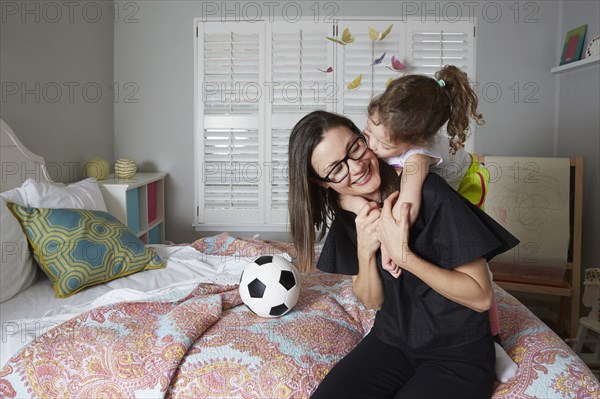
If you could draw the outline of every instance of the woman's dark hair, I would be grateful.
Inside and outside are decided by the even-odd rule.
[[[382,124],[388,131],[392,141],[401,141],[418,146],[425,146],[429,144],[433,136],[447,123],[447,130],[452,154],[463,147],[469,132],[469,122],[472,117],[479,126],[485,123],[481,114],[477,111],[478,99],[476,94],[470,85],[466,74],[454,65],[446,65],[435,74],[435,79],[424,75],[407,75],[393,81],[389,84],[384,93],[372,99],[368,107],[368,112],[370,116],[377,114],[376,124]]]
[[[298,265],[301,271],[308,272],[312,269],[314,258],[314,247],[316,240],[321,240],[324,236],[331,220],[340,209],[339,204],[339,194],[332,189],[327,189],[319,185],[314,179],[315,173],[311,161],[313,150],[321,141],[325,133],[330,129],[342,126],[346,127],[357,135],[363,135],[359,128],[349,119],[341,115],[323,111],[314,111],[301,119],[291,131],[289,143],[289,192],[288,197],[289,219],[292,237],[298,254]],[[380,191],[383,199],[395,189],[396,173],[392,167],[380,161],[380,168],[381,182]],[[316,237],[315,228],[320,234]]]

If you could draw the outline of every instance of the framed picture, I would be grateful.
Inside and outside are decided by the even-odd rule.
[[[581,56],[586,33],[587,28],[587,24],[578,27],[567,32],[560,62],[560,66],[561,65],[580,60]]]

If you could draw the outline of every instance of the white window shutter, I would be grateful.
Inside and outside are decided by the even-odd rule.
[[[199,223],[260,223],[259,211],[264,195],[259,184],[262,177],[262,165],[265,161],[261,151],[265,141],[259,133],[265,126],[260,116],[264,109],[262,101],[262,89],[264,85],[264,74],[262,65],[264,58],[264,23],[246,24],[224,23],[218,22],[198,23],[198,75],[202,85],[198,88],[201,98],[198,113],[199,131],[202,135],[200,145],[199,215]]]
[[[334,73],[322,72],[333,66],[333,45],[325,38],[332,35],[333,23],[316,23],[311,20],[292,23],[285,21],[276,21],[268,26],[267,35],[270,39],[267,48],[267,57],[270,61],[270,67],[267,71],[267,79],[273,87],[272,98],[267,105],[267,121],[268,131],[266,171],[269,177],[267,195],[266,222],[274,224],[286,223],[288,216],[288,147],[290,131],[299,119],[314,110],[332,110],[336,99]]]

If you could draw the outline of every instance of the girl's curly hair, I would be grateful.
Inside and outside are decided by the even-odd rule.
[[[477,111],[478,99],[476,93],[470,85],[465,72],[452,65],[446,65],[435,74],[435,79],[424,75],[407,75],[393,81],[388,86],[384,93],[372,99],[368,107],[369,116],[375,116],[374,123],[385,126],[392,142],[399,141],[419,146],[424,146],[430,143],[434,135],[447,123],[447,128],[451,150],[453,154],[464,145],[469,133],[469,122],[472,117],[479,126],[485,123],[481,114]],[[438,81],[443,79],[443,85]]]

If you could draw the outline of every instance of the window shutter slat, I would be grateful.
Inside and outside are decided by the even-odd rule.
[[[460,21],[453,23],[426,21],[412,21],[411,30],[409,34],[413,73],[419,73],[433,76],[436,71],[449,64],[455,65],[468,74],[471,79],[474,71],[473,64],[474,60],[473,45],[472,23],[467,21]]]
[[[271,181],[271,205],[272,209],[277,209],[287,211],[288,195],[288,146],[290,130],[286,129],[272,129],[271,152],[271,162],[272,166]]]
[[[259,53],[259,42],[260,38],[257,33],[236,33],[233,27],[229,33],[217,32],[211,32],[211,24],[206,24],[203,37],[204,65],[203,81],[205,109],[205,114],[217,114],[226,112],[245,113],[258,113],[258,100],[260,96],[258,83],[259,79],[260,58]]]
[[[257,183],[260,178],[260,173],[258,161],[259,145],[258,130],[225,129],[206,129],[204,133],[204,192],[205,206],[206,210],[254,209],[259,208],[259,192]]]
[[[271,40],[271,49],[272,53],[271,64],[273,87],[272,111],[274,114],[289,112],[301,112],[305,113],[319,109],[326,109],[325,96],[328,79],[327,74],[317,70],[317,68],[328,68],[325,64],[327,60],[328,44],[325,38],[327,31],[325,26],[314,24],[301,24],[296,27],[285,23],[273,24]]]

